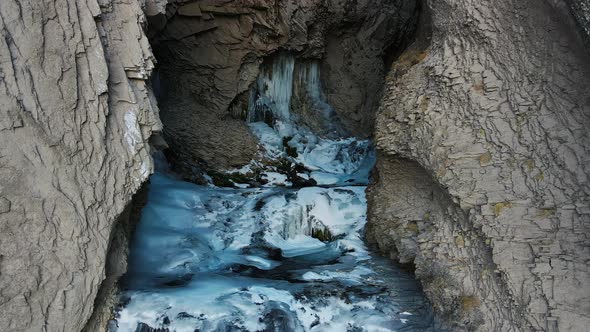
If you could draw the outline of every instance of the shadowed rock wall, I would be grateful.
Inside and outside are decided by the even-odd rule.
[[[253,1],[204,1],[168,4],[165,14],[154,16],[150,21],[152,43],[159,62],[158,78],[161,112],[165,135],[177,170],[193,181],[199,172],[195,165],[220,169],[244,165],[252,159],[257,150],[257,144],[244,121],[247,110],[248,92],[259,72],[259,67],[265,57],[282,50],[296,53],[299,58],[322,59],[322,75],[328,101],[333,104],[349,132],[361,136],[371,136],[373,120],[385,72],[384,53],[406,41],[414,29],[416,17],[416,2],[412,0],[348,1],[310,0],[306,1],[270,0]]]

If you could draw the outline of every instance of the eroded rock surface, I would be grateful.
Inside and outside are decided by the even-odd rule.
[[[114,224],[134,193],[147,178],[153,167],[148,140],[153,132],[161,129],[153,96],[146,81],[155,63],[148,42],[143,32],[144,15],[137,0],[40,1],[34,0],[2,0],[0,6],[0,153],[0,330],[5,331],[79,331],[84,327],[93,310],[94,299],[105,276],[105,262]]]
[[[426,33],[395,63],[387,83],[376,125],[376,140],[380,154],[376,171],[376,181],[369,190],[369,240],[398,260],[416,263],[416,272],[438,312],[458,330],[499,331],[584,331],[590,323],[590,290],[588,237],[590,217],[589,154],[590,98],[590,58],[583,46],[582,38],[572,30],[573,17],[546,1],[508,1],[431,0],[427,2],[432,18],[432,36],[429,44]]]

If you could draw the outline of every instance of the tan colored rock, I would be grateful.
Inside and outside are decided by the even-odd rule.
[[[110,1],[106,0],[68,1],[2,0],[0,4],[0,137],[2,144],[0,151],[0,232],[0,331],[79,331],[84,327],[93,310],[94,299],[105,276],[105,262],[114,224],[134,193],[152,172],[153,167],[148,140],[152,132],[162,130],[153,96],[146,80],[153,67],[153,57],[142,27],[144,17],[137,0]]]
[[[497,331],[585,331],[590,324],[589,224],[590,220],[589,154],[590,98],[590,58],[563,1],[511,1],[429,0],[428,4],[432,25],[431,42],[424,32],[394,67],[387,81],[376,125],[376,139],[379,152],[376,181],[368,191],[369,209],[368,238],[383,250],[404,261],[414,261],[417,275],[438,312],[457,330]],[[417,237],[401,230],[409,220],[420,225]],[[415,61],[399,63],[413,57]]]
[[[60,2],[29,0],[1,0],[0,5],[0,223],[0,330],[10,331],[94,331],[104,326],[116,278],[125,270],[126,206],[153,169],[148,140],[162,128],[148,78],[155,64],[144,30],[147,12],[162,65],[158,92],[164,102],[165,136],[186,167],[203,162],[228,168],[248,162],[257,147],[235,107],[256,77],[262,58],[282,48],[297,52],[301,58],[322,58],[327,94],[350,132],[365,136],[371,131],[374,97],[382,92],[377,77],[387,71],[377,54],[388,53],[388,45],[400,46],[411,31],[416,2],[330,1],[267,1],[200,2],[145,0],[64,0]],[[588,8],[583,0],[514,1],[428,0],[430,17],[419,23],[424,33],[432,22],[432,35],[425,34],[393,64],[375,126],[379,155],[375,182],[369,189],[369,240],[396,260],[414,265],[437,312],[457,330],[502,331],[585,331],[590,323],[590,290],[588,238],[590,215],[588,176],[590,61],[581,39],[588,36]],[[572,32],[575,26],[583,29],[579,36]],[[167,145],[156,136],[158,147]]]

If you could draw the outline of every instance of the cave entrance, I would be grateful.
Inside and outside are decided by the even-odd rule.
[[[167,5],[164,13],[149,17],[149,34],[158,65],[153,84],[158,100],[165,138],[170,148],[168,156],[175,170],[189,180],[197,182],[202,168],[220,170],[247,165],[257,152],[255,140],[245,121],[249,92],[255,83],[264,61],[282,52],[293,54],[298,63],[317,61],[322,77],[322,86],[327,102],[332,106],[346,131],[355,137],[366,138],[372,135],[375,115],[379,102],[384,79],[393,58],[412,40],[420,10],[419,3],[413,0],[384,0],[361,4],[352,1],[330,4],[320,0],[296,4],[278,1],[237,1],[223,4],[213,1],[200,1],[184,4],[173,2]]]

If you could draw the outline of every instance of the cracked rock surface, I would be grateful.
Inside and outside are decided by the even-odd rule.
[[[79,331],[84,327],[93,310],[94,299],[105,276],[105,260],[115,222],[135,192],[151,173],[153,167],[148,139],[161,128],[153,95],[146,81],[154,65],[154,59],[142,26],[145,20],[140,3],[135,0],[1,0],[0,5],[0,158],[0,326],[2,331]]]
[[[585,32],[577,33],[565,1],[513,1],[429,0],[427,4],[432,34],[423,29],[416,42],[394,64],[386,85],[376,124],[376,140],[379,154],[374,183],[368,190],[369,212],[368,239],[381,250],[401,262],[414,262],[417,275],[438,312],[455,330],[500,331],[585,331],[590,323],[589,230],[590,226],[590,150],[590,57],[584,47]]]

